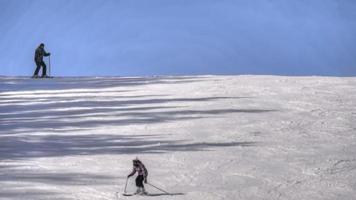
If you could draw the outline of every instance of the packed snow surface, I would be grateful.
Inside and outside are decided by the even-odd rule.
[[[32,79],[21,77],[0,77],[0,199],[102,200],[127,199],[238,200],[280,199],[301,200],[347,200],[356,199],[356,78],[320,77],[240,76],[182,76],[178,77],[83,77],[44,79]],[[132,159],[139,157],[149,170],[148,183],[170,193],[170,196],[150,185],[145,186],[151,196],[123,196],[127,176],[132,169]],[[128,180],[127,190],[130,194],[135,191],[134,176]]]

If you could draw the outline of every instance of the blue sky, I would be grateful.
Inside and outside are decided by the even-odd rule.
[[[356,1],[352,0],[217,0],[49,0],[0,0],[0,75],[32,75],[35,67],[33,56],[35,48],[42,42],[46,44],[45,49],[51,53],[52,75],[65,76],[82,76],[105,75],[128,76],[172,75],[221,74],[256,74],[303,75],[356,76]]]

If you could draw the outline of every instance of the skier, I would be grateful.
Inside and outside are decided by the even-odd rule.
[[[128,178],[132,176],[137,172],[138,174],[135,181],[136,183],[137,190],[135,193],[135,194],[139,194],[143,195],[147,194],[144,187],[143,182],[146,183],[147,183],[147,180],[148,172],[146,168],[142,162],[137,158],[133,160],[133,168],[132,172],[126,177]]]
[[[50,56],[51,54],[46,52],[44,49],[44,44],[42,43],[36,48],[34,60],[37,66],[33,76],[33,78],[38,78],[38,74],[41,67],[41,66],[43,67],[42,71],[42,75],[41,78],[48,78],[47,73],[46,75],[46,70],[47,70],[45,62],[43,61],[43,57],[46,56]]]

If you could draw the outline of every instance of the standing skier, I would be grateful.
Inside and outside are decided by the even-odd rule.
[[[144,188],[143,182],[146,183],[147,183],[147,180],[148,172],[143,163],[137,158],[133,160],[133,168],[132,172],[126,177],[128,178],[132,176],[137,172],[138,174],[135,181],[136,182],[137,190],[135,193],[136,194],[143,194],[141,195],[147,194]]]
[[[34,60],[37,66],[33,76],[33,78],[38,78],[38,74],[41,67],[41,66],[43,67],[42,72],[42,78],[47,78],[46,70],[47,70],[45,62],[43,61],[43,57],[46,56],[50,56],[50,53],[47,53],[44,49],[44,45],[42,42],[39,46],[39,47],[36,48]]]

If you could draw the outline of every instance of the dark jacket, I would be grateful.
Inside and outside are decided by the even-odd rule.
[[[35,53],[35,57],[34,58],[35,62],[43,62],[43,57],[45,56],[49,56],[50,54],[51,53],[47,53],[44,49],[44,48],[40,46],[36,49]]]
[[[133,168],[132,172],[128,175],[129,177],[133,175],[134,175],[137,171],[138,175],[143,175],[145,179],[147,178],[148,174],[148,172],[146,168],[142,162],[139,162],[137,166],[134,165]]]

